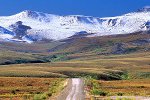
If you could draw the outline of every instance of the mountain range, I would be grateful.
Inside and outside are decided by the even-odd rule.
[[[53,41],[62,40],[70,38],[70,37],[79,36],[93,37],[100,36],[112,35],[123,34],[128,34],[136,32],[146,31],[150,30],[150,6],[143,7],[145,8],[140,9],[135,12],[133,12],[119,16],[113,17],[109,17],[101,18],[89,16],[78,15],[74,15],[62,16],[50,14],[39,12],[34,11],[26,10],[20,13],[10,16],[1,16],[0,19],[0,41],[24,42],[30,43],[38,41],[46,41],[44,40]]]

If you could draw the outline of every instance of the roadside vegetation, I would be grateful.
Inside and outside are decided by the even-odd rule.
[[[142,97],[149,97],[150,95],[150,79],[144,79],[140,80],[142,79],[132,80],[123,80],[111,81],[107,81],[97,80],[90,78],[86,78],[85,80],[85,84],[86,98],[94,100],[141,100],[145,99]]]
[[[85,54],[85,55],[78,53],[80,54],[71,54],[66,57],[72,57],[77,59],[68,60],[64,61],[57,61],[46,63],[37,63],[21,64],[1,65],[0,68],[0,76],[3,77],[26,77],[31,78],[29,77],[42,78],[66,78],[79,77],[83,77],[89,79],[93,79],[88,84],[88,90],[91,95],[100,96],[130,96],[134,95],[140,96],[138,95],[145,96],[149,96],[150,94],[149,92],[150,88],[149,71],[150,73],[149,66],[149,58],[150,60],[149,52],[143,53],[136,53],[124,55],[109,55],[105,56],[105,55],[100,56],[98,55]],[[44,98],[52,94],[49,94],[48,90],[41,92],[34,97],[35,99],[41,97],[39,98]],[[16,92],[17,87],[14,87],[14,91],[8,93],[7,95],[11,94]],[[29,89],[28,89],[31,93],[33,91]],[[26,97],[24,98],[28,98],[30,97]],[[4,83],[5,84],[6,80]],[[52,91],[54,90],[49,90]]]
[[[127,80],[111,81],[105,81],[90,79],[88,79],[85,81],[86,89],[91,95],[98,96],[150,96],[150,80],[145,79],[141,80],[140,79],[134,80]]]
[[[3,93],[0,97],[14,97],[14,95],[17,99],[20,95],[25,98],[30,98],[30,96],[35,99],[40,98],[44,99],[53,94],[50,92],[57,90],[56,88],[60,82],[58,78],[74,78],[79,77],[90,79],[86,82],[88,91],[92,95],[105,96],[109,96],[113,95],[118,96],[133,95],[150,96],[149,90],[150,76],[150,43],[145,40],[150,38],[150,34],[145,34],[141,33],[143,34],[138,34],[111,36],[98,37],[80,38],[76,38],[67,40],[63,40],[58,42],[42,42],[30,44],[24,44],[16,43],[16,44],[4,42],[0,42],[0,77],[4,77],[0,79],[0,94]],[[31,82],[35,79],[37,79],[37,83],[41,84],[44,89],[39,89],[36,85],[32,84],[28,86],[24,85],[17,85],[17,81],[21,84],[26,84]],[[50,81],[54,81],[54,83],[48,82],[49,85],[42,85],[44,80],[47,80],[48,77]],[[9,81],[12,88],[8,85],[7,81]],[[24,83],[27,79],[30,82]],[[16,84],[17,87],[13,87],[14,84]],[[50,89],[51,84],[53,88]],[[55,83],[55,80],[59,81]],[[21,80],[25,78],[26,80]]]
[[[5,100],[9,99],[12,100],[21,100],[19,99],[24,100],[45,100],[50,97],[54,95],[58,92],[63,88],[63,84],[65,80],[66,79],[60,78],[28,78],[14,77],[16,78],[12,77],[0,77],[0,99]]]

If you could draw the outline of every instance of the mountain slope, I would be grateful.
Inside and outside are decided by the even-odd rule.
[[[3,27],[0,26],[0,35],[1,39],[10,39],[16,34],[8,30]]]
[[[100,36],[116,34],[124,34],[136,32],[141,31],[149,30],[150,26],[150,14],[149,7],[147,7],[132,13],[131,13],[120,16],[114,17],[110,17],[102,18],[86,16],[78,15],[63,16],[48,14],[40,12],[31,11],[27,10],[15,15],[10,16],[6,16],[0,17],[0,26],[2,26],[6,28],[7,29],[13,31],[10,29],[10,25],[14,24],[19,21],[21,21],[23,24],[24,25],[31,27],[32,28],[27,31],[28,38],[30,38],[37,41],[40,40],[46,39],[51,40],[58,40],[65,39],[69,37],[73,36],[76,34],[84,32],[83,34],[87,33],[88,34],[94,34],[90,36]]]

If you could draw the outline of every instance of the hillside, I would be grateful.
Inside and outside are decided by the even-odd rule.
[[[139,33],[135,33],[122,35],[119,35],[104,36],[96,37],[72,37],[66,40],[61,41],[49,42],[40,42],[29,44],[23,43],[3,42],[1,40],[0,45],[0,51],[2,55],[1,54],[0,60],[1,58],[1,63],[9,62],[10,64],[11,62],[16,63],[14,62],[21,59],[26,61],[19,61],[23,63],[25,63],[29,61],[27,59],[31,60],[36,60],[40,62],[50,62],[54,60],[54,59],[59,60],[68,60],[85,57],[91,55],[89,56],[106,55],[110,55],[114,54],[115,55],[135,53],[149,52],[150,50],[150,37],[149,32],[137,32]],[[77,56],[73,56],[77,54],[79,55]]]

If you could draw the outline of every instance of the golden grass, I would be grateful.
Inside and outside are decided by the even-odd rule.
[[[150,64],[150,53],[146,52],[148,53],[138,53],[123,55],[114,55],[104,56],[95,55],[97,56],[84,57],[77,59],[66,61],[49,63],[31,64],[24,64],[4,65],[0,67],[0,76],[19,76],[43,77],[68,77],[63,73],[66,72],[70,72],[79,73],[77,72],[84,73],[92,73],[101,74],[110,72],[123,71],[127,71],[130,76],[130,78],[138,79],[139,78],[150,78],[150,68],[149,70]]]
[[[100,96],[150,96],[150,79],[142,79],[126,80],[110,81],[104,81],[100,80],[86,79],[85,84],[85,88],[87,92],[91,95],[95,95],[99,97]]]
[[[135,80],[130,80],[114,81],[99,81],[100,87],[103,91],[105,91],[109,93],[109,95],[118,95],[120,93],[124,94],[122,95],[137,96],[150,96],[150,79],[139,79]]]
[[[27,78],[23,77],[25,78],[19,77],[0,77],[0,100],[1,100],[2,97],[4,99],[2,100],[6,100],[5,99],[13,97],[14,98],[22,98],[29,95],[29,96],[33,97],[34,94],[46,92],[50,89],[54,87],[56,85],[54,84],[55,82],[60,83],[62,80],[63,82],[63,79],[53,78]]]
[[[123,72],[121,71],[127,72],[127,74],[129,78],[129,80],[121,81],[100,81],[101,88],[105,91],[109,92],[109,95],[118,95],[118,93],[122,93],[125,95],[139,95],[148,96],[150,95],[149,91],[150,87],[150,61],[150,52],[137,53],[122,55],[100,55],[92,54],[91,52],[87,52],[87,54],[79,54],[81,53],[75,54],[71,54],[68,56],[75,58],[77,58],[76,59],[65,61],[47,63],[31,64],[21,64],[5,65],[1,65],[0,68],[0,76],[7,76],[7,77],[11,76],[32,77],[81,77],[83,73],[90,76],[90,75],[95,74],[104,75],[108,76],[112,74],[116,74],[116,72]],[[9,87],[5,87],[8,89],[9,91]],[[35,89],[37,88],[32,88]]]

